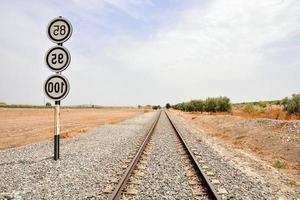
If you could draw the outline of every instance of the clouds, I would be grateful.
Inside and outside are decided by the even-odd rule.
[[[175,103],[179,101],[218,95],[227,95],[235,101],[239,101],[281,98],[294,92],[299,92],[300,81],[296,76],[300,71],[300,57],[295,53],[300,51],[300,12],[300,2],[292,0],[243,1],[239,0],[193,1],[148,1],[137,0],[119,1],[75,1],[62,1],[34,2],[10,2],[2,5],[1,23],[5,30],[1,30],[0,37],[1,68],[8,66],[0,76],[0,101],[19,103],[42,103],[43,96],[41,84],[49,73],[43,62],[44,53],[52,45],[45,36],[45,27],[49,20],[58,15],[63,15],[72,21],[74,28],[74,34],[66,44],[72,55],[72,62],[65,74],[69,77],[71,84],[70,96],[63,102],[70,104],[80,104],[89,103],[109,105],[163,104],[168,101]],[[25,95],[29,91],[33,91],[31,96]],[[8,12],[12,7],[15,12]],[[10,34],[12,29],[16,34]]]
[[[130,48],[126,45],[126,50],[121,50],[122,59],[133,68],[147,70],[154,75],[156,79],[161,81],[163,85],[170,83],[165,92],[174,94],[179,90],[188,90],[185,95],[178,94],[176,98],[191,98],[204,97],[208,95],[229,95],[236,101],[264,99],[279,98],[293,91],[297,92],[297,85],[290,85],[279,91],[274,89],[291,80],[287,77],[291,76],[290,71],[285,70],[281,71],[277,63],[269,59],[280,55],[269,56],[281,49],[278,45],[292,37],[299,37],[299,13],[298,15],[299,5],[296,1],[215,1],[205,5],[195,5],[190,9],[183,11],[176,24],[169,27],[158,29],[150,41],[133,42]],[[271,44],[273,53],[269,51]],[[282,56],[282,60],[289,59]],[[284,48],[291,49],[288,45]],[[295,55],[294,59],[298,60]]]

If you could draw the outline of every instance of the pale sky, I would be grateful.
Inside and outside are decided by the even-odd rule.
[[[31,0],[1,0],[0,9],[0,102],[20,104],[43,104],[45,97],[43,90],[43,84],[46,78],[53,73],[47,67],[44,61],[45,52],[54,45],[46,36],[46,27],[50,20],[61,15],[71,21],[73,28],[73,36],[63,45],[70,50],[72,58],[70,66],[63,73],[69,80],[71,87],[69,95],[62,101],[62,105],[86,104],[109,105],[135,105],[175,103],[212,96],[228,96],[233,102],[280,99],[293,93],[300,93],[300,0],[150,0],[75,0],[71,1]]]

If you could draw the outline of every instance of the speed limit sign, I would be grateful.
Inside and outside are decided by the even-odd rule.
[[[51,70],[55,72],[60,72],[64,70],[69,66],[71,58],[71,56],[69,52],[65,47],[61,46],[56,46],[51,48],[50,48],[46,54],[45,59],[45,61],[47,65],[50,69]]]
[[[62,43],[68,40],[72,34],[72,27],[71,23],[67,20],[61,17],[60,17],[53,19],[48,25],[47,30],[48,36],[51,41],[55,43]]]
[[[56,74],[57,75],[53,75],[47,78],[44,84],[44,90],[46,95],[51,99],[57,101],[64,99],[68,94],[70,87],[68,80],[64,76]]]

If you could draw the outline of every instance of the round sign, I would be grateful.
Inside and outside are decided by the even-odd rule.
[[[53,100],[58,101],[63,99],[68,95],[70,87],[68,80],[64,76],[60,75],[53,75],[49,77],[48,77],[44,84],[44,89],[45,93],[49,98]]]
[[[72,27],[71,23],[67,20],[61,17],[60,17],[53,19],[48,25],[47,30],[48,36],[51,41],[55,43],[62,43],[68,40],[72,34]]]
[[[60,72],[64,70],[69,66],[71,58],[71,56],[69,52],[65,47],[61,46],[57,46],[50,48],[46,54],[45,61],[47,65],[50,69],[51,70],[55,72]]]

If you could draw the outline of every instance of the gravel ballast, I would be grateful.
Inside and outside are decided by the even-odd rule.
[[[51,141],[36,143],[22,147],[4,150],[0,151],[0,199],[86,199],[90,198],[99,200],[99,196],[112,175],[115,174],[121,162],[132,152],[134,148],[145,135],[155,116],[155,112],[150,112],[114,125],[107,125],[94,129],[79,137],[61,140],[61,151],[60,160],[56,161],[53,160],[53,142]]]
[[[140,191],[137,196],[133,197],[133,199],[141,199],[145,200],[150,199],[197,199],[193,195],[186,176],[184,166],[177,151],[174,141],[175,134],[176,134],[166,116],[164,112],[162,112],[161,117],[154,131],[151,141],[151,148],[147,166],[144,171],[144,175],[142,179],[143,183],[138,190]]]

